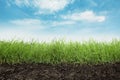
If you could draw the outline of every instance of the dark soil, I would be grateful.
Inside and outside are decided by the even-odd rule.
[[[55,65],[49,64],[34,64],[36,63],[28,64],[23,63],[21,64],[16,64],[12,65],[6,64],[0,64],[0,80],[120,80],[120,62],[116,63],[114,63],[110,64],[110,63],[95,65],[87,65],[83,64],[85,65],[75,64],[59,64]]]

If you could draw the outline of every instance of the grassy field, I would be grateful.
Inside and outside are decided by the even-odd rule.
[[[8,41],[10,42],[4,41],[0,41],[0,63],[20,63],[24,62],[29,63],[35,62],[36,63],[54,63],[52,64],[61,63],[93,63],[98,64],[96,63],[113,62],[119,62],[120,60],[120,41],[118,40],[114,40],[110,42],[97,42],[92,40],[90,41],[81,43],[79,42],[71,42],[57,41],[53,41],[49,43],[41,42],[42,43],[34,42],[30,42],[16,41]]]

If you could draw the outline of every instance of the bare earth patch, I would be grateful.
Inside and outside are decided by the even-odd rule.
[[[8,64],[0,64],[0,80],[120,80],[120,62],[116,62],[118,63],[111,63],[110,65],[110,63],[95,65],[87,65],[83,64],[85,65],[75,64],[64,64],[66,63],[54,65],[50,64],[41,64],[43,63],[35,64],[36,63],[28,64],[24,63],[20,64],[16,64],[12,65]]]

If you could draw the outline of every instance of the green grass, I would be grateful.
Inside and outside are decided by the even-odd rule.
[[[4,41],[0,41],[0,63],[20,63],[24,62],[29,63],[35,62],[36,63],[54,63],[52,64],[61,63],[93,63],[97,64],[98,63],[112,62],[116,62],[120,61],[120,41],[118,40],[114,40],[110,42],[97,42],[92,40],[90,41],[81,43],[77,42],[71,42],[57,41],[53,41],[49,43],[41,42],[42,43],[34,42],[30,42],[16,41],[8,41],[10,42]]]

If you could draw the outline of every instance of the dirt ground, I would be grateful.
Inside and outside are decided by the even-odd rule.
[[[114,63],[110,64],[110,63],[95,65],[88,65],[72,64],[64,64],[66,63],[62,64],[55,65],[47,64],[34,64],[36,63],[28,64],[24,63],[20,64],[8,65],[10,64],[0,64],[0,80],[120,80],[120,62],[116,62],[118,63]]]

